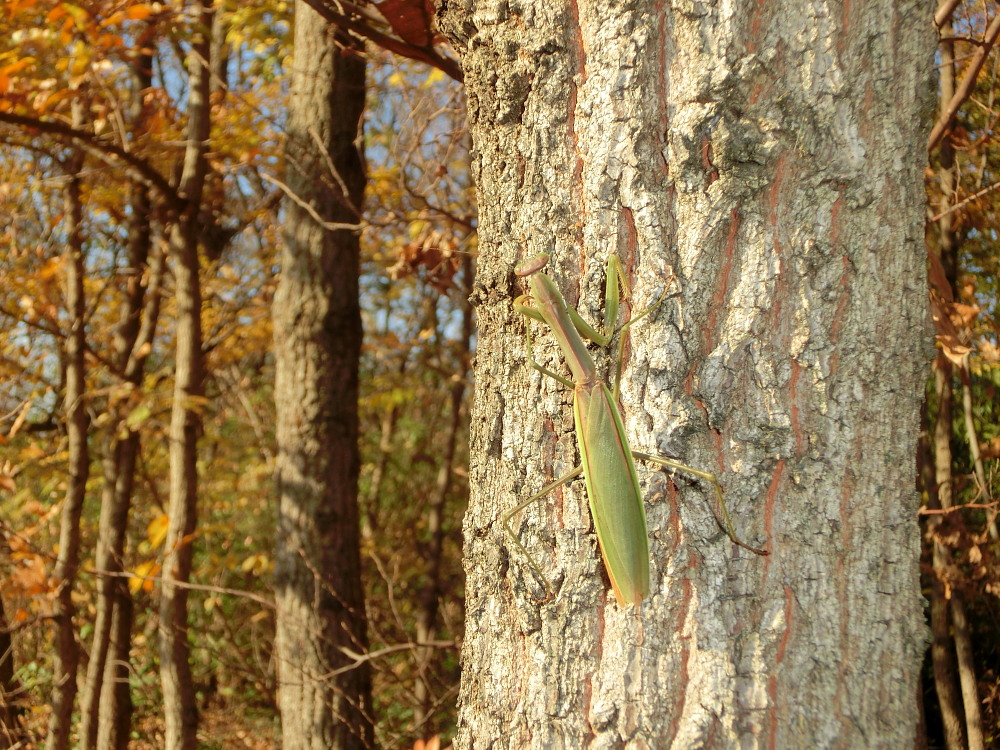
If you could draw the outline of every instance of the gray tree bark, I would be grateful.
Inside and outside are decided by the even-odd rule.
[[[572,2],[568,4],[446,0],[439,19],[464,60],[480,207],[479,330],[472,437],[471,500],[466,520],[467,614],[457,747],[883,747],[912,747],[918,720],[917,683],[925,636],[918,576],[919,541],[913,471],[920,399],[928,359],[922,174],[933,95],[931,6],[909,0],[846,3]],[[733,546],[714,520],[709,486],[641,468],[650,531],[652,594],[638,609],[616,606],[597,550],[582,481],[574,482],[518,518],[519,532],[557,591],[551,601],[539,605],[540,587],[498,522],[505,509],[578,463],[568,394],[526,364],[523,319],[511,311],[515,264],[543,250],[568,302],[598,321],[606,257],[618,253],[633,285],[633,310],[649,304],[671,282],[669,299],[631,331],[621,399],[632,449],[670,454],[720,477],[739,534],[772,553],[765,559]],[[539,337],[535,353],[563,372],[548,336]]]
[[[279,514],[275,577],[277,616],[276,654],[283,741],[285,750],[367,748],[374,742],[368,665],[350,658],[368,650],[360,564],[357,486],[359,466],[357,397],[361,334],[358,231],[329,226],[358,224],[365,180],[359,149],[359,125],[365,99],[365,61],[356,42],[335,32],[303,2],[295,3],[294,56],[286,151],[287,184],[293,198],[287,202],[280,280],[274,303]]]

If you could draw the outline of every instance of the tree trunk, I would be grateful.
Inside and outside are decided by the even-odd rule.
[[[125,750],[128,742],[132,708],[129,680],[133,603],[126,579],[109,576],[99,580],[94,643],[107,642],[102,659],[95,659],[97,648],[93,649],[87,677],[88,689],[82,713],[81,741],[102,750]],[[138,388],[141,384],[158,323],[166,259],[162,250],[152,246],[151,205],[149,188],[144,185],[134,185],[129,246],[130,265],[135,275],[129,281],[125,309],[115,338],[116,364],[123,380]],[[109,440],[113,446],[106,481],[113,488],[108,509],[102,506],[96,564],[113,574],[124,571],[127,524],[134,489],[136,465],[141,445],[139,432],[125,425],[126,435],[120,440],[117,428]],[[134,89],[136,93],[131,102],[130,120],[137,131],[145,126],[140,119],[144,113],[141,94],[152,84],[152,57],[149,53],[138,56],[133,65]]]
[[[133,706],[129,682],[131,667],[130,660],[131,630],[133,619],[134,602],[126,585],[115,600],[110,636],[110,645],[100,699],[97,744],[98,750],[126,750],[129,745]]]
[[[89,419],[85,402],[86,301],[84,294],[85,265],[81,224],[82,220],[81,181],[82,158],[73,155],[64,201],[67,224],[67,241],[63,258],[66,277],[66,305],[71,327],[64,343],[65,384],[64,404],[66,431],[68,443],[68,475],[61,519],[58,556],[54,574],[59,583],[52,616],[56,623],[54,683],[46,749],[61,750],[69,747],[74,703],[77,692],[77,671],[80,650],[74,618],[76,610],[72,597],[79,563],[80,541],[80,524],[89,473],[88,431]],[[78,107],[74,107],[76,125],[79,125]]]
[[[934,38],[926,3],[892,0],[829,7],[786,0],[763,4],[665,3],[502,6],[469,0],[442,7],[442,25],[463,57],[480,204],[479,333],[472,439],[470,507],[466,517],[467,614],[457,748],[488,747],[501,737],[512,747],[911,747],[918,722],[917,683],[925,636],[918,576],[919,536],[912,470],[928,351],[922,205]],[[665,303],[632,330],[623,383],[624,426],[635,450],[667,453],[719,475],[739,534],[771,551],[765,559],[733,546],[714,520],[709,486],[640,469],[650,529],[652,595],[638,608],[616,606],[596,546],[581,480],[519,516],[517,529],[557,591],[544,605],[530,567],[505,536],[499,514],[578,462],[567,394],[526,364],[523,318],[511,310],[514,265],[542,251],[552,254],[549,269],[567,298],[590,321],[599,320],[606,257],[615,251],[624,262],[636,311],[670,289]],[[548,336],[537,336],[534,353],[562,372]]]
[[[304,748],[361,748],[373,745],[368,664],[349,658],[368,650],[360,565],[357,485],[359,465],[357,397],[361,331],[359,296],[359,242],[356,230],[331,228],[321,222],[358,223],[365,179],[358,147],[359,123],[365,100],[365,62],[357,45],[349,37],[337,35],[304,2],[295,3],[294,57],[286,152],[287,184],[294,198],[287,202],[281,277],[274,304],[279,514],[276,556],[277,662],[283,743],[286,750]]]
[[[932,631],[931,658],[946,748],[950,750],[977,750],[983,746],[980,717],[968,629],[959,625],[965,621],[964,605],[959,591],[954,589],[949,570],[952,566],[952,551],[941,541],[937,532],[944,520],[939,514],[930,518],[928,527],[932,540],[932,564],[934,575],[931,589],[930,620]],[[938,354],[934,369],[937,415],[934,432],[935,491],[930,506],[934,509],[948,509],[954,506],[955,485],[953,471],[954,463],[951,445],[954,402],[953,365],[944,354]],[[944,300],[953,300],[959,271],[959,247],[961,240],[955,229],[952,207],[956,199],[958,175],[953,144],[946,137],[940,147],[938,177],[941,191],[938,208],[941,215],[937,223],[938,256],[948,288],[936,290]],[[947,107],[955,93],[954,29],[949,21],[940,30],[940,72],[939,79],[941,108]]]
[[[447,434],[435,484],[435,491],[426,515],[426,526],[430,539],[426,549],[426,569],[427,584],[421,593],[416,625],[416,633],[418,644],[434,640],[442,588],[442,568],[445,534],[443,514],[451,486],[457,445],[463,421],[463,410],[474,327],[472,305],[466,300],[471,289],[473,269],[471,256],[466,255],[463,260],[461,277],[465,284],[462,306],[462,325],[457,358],[464,365],[452,374],[451,397],[451,409]],[[419,675],[413,690],[416,704],[413,723],[418,727],[425,724],[432,710],[434,697],[429,669],[435,654],[433,646],[417,649],[416,656]]]
[[[128,661],[128,649],[122,654],[114,652],[112,628],[116,604],[131,596],[125,579],[114,574],[123,572],[127,525],[132,499],[136,461],[140,450],[140,434],[126,425],[124,412],[119,414],[108,435],[100,519],[95,561],[98,570],[96,610],[94,632],[81,709],[80,746],[85,750],[95,747],[98,734],[101,696],[104,692],[108,658]],[[164,266],[162,253],[156,252],[147,268],[151,241],[148,188],[136,185],[133,193],[131,238],[129,247],[131,276],[115,344],[117,376],[138,390],[142,380],[146,356],[143,352],[150,349],[159,311],[159,288]],[[116,687],[109,687],[108,696],[120,694]]]
[[[189,80],[187,142],[178,190],[187,203],[186,212],[170,227],[169,244],[173,262],[175,303],[177,312],[174,387],[169,435],[169,465],[170,491],[168,505],[169,524],[166,538],[160,602],[160,669],[165,715],[165,750],[192,750],[196,747],[197,707],[189,660],[187,613],[188,590],[183,586],[190,579],[197,508],[197,441],[201,426],[199,401],[203,394],[203,364],[198,244],[199,232],[198,216],[207,168],[205,150],[210,128],[210,41],[208,33],[212,26],[212,5],[211,0],[196,5],[194,11],[199,21],[188,60]]]

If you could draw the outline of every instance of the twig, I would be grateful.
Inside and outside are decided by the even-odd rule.
[[[253,601],[273,610],[277,608],[273,601],[265,597],[245,591],[224,587],[171,580],[170,585],[177,588],[221,594],[239,597]],[[99,576],[130,579],[134,578],[144,581],[163,582],[163,577],[140,575],[129,572],[123,572],[108,570],[87,568],[83,572]]]
[[[313,206],[305,201],[291,190],[292,189],[283,182],[272,176],[262,172],[262,179],[275,185],[294,202],[301,207],[323,228],[332,231],[343,230],[356,231],[364,228],[365,224],[357,223],[359,224],[330,222],[323,220]]]
[[[986,187],[967,197],[954,205],[932,217],[929,221],[935,222],[947,215],[959,209],[965,205],[994,190],[1000,188],[1000,180]]]
[[[958,110],[968,97],[977,79],[979,73],[1000,33],[1000,13],[997,13],[989,24],[981,46],[977,48],[959,86],[950,100],[943,109],[931,132],[928,142],[928,150],[933,150],[940,142],[949,128]]]

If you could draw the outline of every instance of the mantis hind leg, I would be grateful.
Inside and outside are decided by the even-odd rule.
[[[511,518],[533,502],[543,497],[551,491],[577,477],[582,473],[583,468],[581,464],[563,476],[546,485],[538,492],[529,497],[504,514],[502,522],[507,533],[517,547],[526,558],[533,572],[544,585],[546,592],[546,597],[542,602],[548,601],[553,597],[553,592],[548,580],[523,544],[519,540],[510,525]]]
[[[716,499],[716,518],[723,530],[733,543],[756,554],[764,556],[769,554],[766,550],[754,547],[742,540],[736,533],[724,499],[721,485],[714,474],[693,468],[675,460],[640,452],[633,451],[633,457],[656,464],[665,468],[677,470],[694,476],[709,482],[714,488]]]

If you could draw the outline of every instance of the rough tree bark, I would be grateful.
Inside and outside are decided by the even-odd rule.
[[[471,498],[466,521],[467,614],[457,747],[602,747],[910,747],[918,724],[917,681],[925,635],[918,578],[919,539],[912,462],[928,351],[921,181],[932,95],[930,5],[909,0],[845,3],[578,2],[565,4],[448,0],[439,17],[463,59],[480,207],[479,332],[472,425]],[[649,518],[653,592],[639,609],[616,607],[600,563],[581,481],[573,483],[518,519],[519,532],[557,589],[552,602],[538,604],[540,588],[498,523],[504,509],[577,463],[568,396],[526,365],[523,320],[511,311],[514,265],[540,251],[552,253],[550,272],[586,318],[598,320],[606,256],[617,251],[633,283],[635,309],[655,299],[672,277],[671,297],[633,330],[622,392],[626,427],[635,449],[667,453],[719,475],[740,534],[772,552],[763,559],[731,545],[713,518],[707,486],[642,470]],[[543,336],[535,353],[551,356],[551,342]]]
[[[172,256],[176,315],[174,388],[169,433],[169,523],[166,538],[159,616],[160,672],[164,704],[166,750],[195,750],[198,715],[190,664],[187,625],[188,590],[184,586],[190,579],[193,552],[193,536],[196,526],[198,481],[197,470],[197,441],[201,428],[200,399],[203,394],[203,363],[198,243],[200,232],[198,217],[207,169],[205,153],[210,127],[210,36],[213,12],[211,0],[194,5],[193,11],[199,20],[187,61],[189,77],[187,140],[177,192],[186,200],[186,209],[169,230],[169,247]]]
[[[373,745],[369,670],[346,655],[366,652],[367,636],[360,566],[357,484],[359,467],[357,398],[361,331],[359,296],[359,241],[357,231],[328,224],[355,225],[359,220],[365,177],[358,144],[359,124],[365,100],[365,63],[358,44],[333,30],[302,1],[295,4],[294,54],[286,152],[287,185],[293,198],[285,203],[285,228],[280,280],[274,303],[279,513],[276,556],[277,665],[284,748],[364,748]]]
[[[68,473],[61,517],[58,556],[54,573],[59,586],[53,609],[53,618],[56,622],[54,684],[46,745],[47,750],[62,750],[69,747],[73,708],[77,692],[77,672],[80,650],[74,618],[76,611],[72,596],[79,565],[80,525],[89,473],[88,431],[90,422],[85,401],[86,302],[84,291],[85,265],[82,233],[81,172],[83,165],[82,155],[77,154],[70,157],[67,167],[68,181],[64,198],[67,239],[63,260],[65,276],[65,301],[71,327],[65,339],[63,356],[65,371],[64,414],[68,451]],[[80,107],[74,107],[74,122],[79,127]]]

